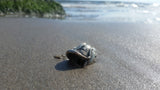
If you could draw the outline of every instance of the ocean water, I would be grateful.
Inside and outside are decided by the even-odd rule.
[[[92,20],[101,21],[126,22],[134,22],[153,23],[160,23],[160,0],[55,0],[58,2],[63,6],[65,10],[67,15],[66,19],[69,20]]]

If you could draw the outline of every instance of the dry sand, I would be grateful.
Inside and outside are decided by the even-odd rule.
[[[80,90],[78,89],[87,90],[160,90],[160,26],[158,25],[123,23],[96,22],[76,21],[66,21],[43,19],[7,18],[0,18],[0,89],[3,90],[60,90]],[[67,63],[67,59],[55,59],[54,56],[57,55],[64,55],[67,50],[72,48],[83,42],[85,42],[90,44],[96,48],[98,53],[97,62],[83,69],[70,67]]]

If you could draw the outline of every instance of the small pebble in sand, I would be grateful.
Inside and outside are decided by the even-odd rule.
[[[61,59],[63,57],[56,55],[53,57],[56,59]]]

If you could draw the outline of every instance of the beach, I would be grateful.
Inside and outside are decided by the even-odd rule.
[[[157,24],[131,23],[109,22],[82,21],[75,21],[59,20],[32,18],[0,18],[0,89],[3,90],[70,90],[160,90],[160,35],[160,26]],[[56,55],[60,56],[65,55],[66,51],[78,45],[85,42],[96,48],[98,53],[97,58],[95,63],[84,68],[73,68],[67,64],[69,59],[65,58],[57,59],[53,57]]]

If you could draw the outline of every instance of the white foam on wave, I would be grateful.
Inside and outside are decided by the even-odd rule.
[[[61,5],[65,8],[93,8],[91,9],[98,8],[105,8],[109,7],[109,5],[101,4],[102,5],[92,4],[88,4],[74,3],[62,3]]]
[[[154,18],[158,21],[160,21],[160,17],[158,17]]]
[[[138,5],[134,4],[131,4],[132,7],[137,8],[138,8]]]
[[[158,3],[153,3],[152,6],[156,7],[160,6]]]
[[[150,12],[147,10],[143,10],[143,13],[147,13],[146,14]]]

